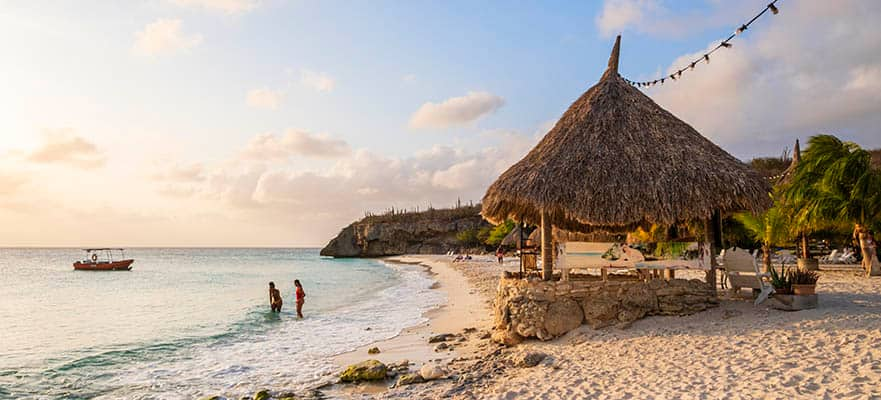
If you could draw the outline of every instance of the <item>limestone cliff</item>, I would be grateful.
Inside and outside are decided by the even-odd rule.
[[[457,233],[465,231],[476,231],[482,228],[492,226],[479,215],[480,205],[446,209],[434,209],[422,212],[395,213],[377,216],[369,216],[346,227],[321,250],[321,256],[346,257],[377,257],[406,254],[442,254],[452,250],[461,250],[465,247],[461,241],[457,239]]]

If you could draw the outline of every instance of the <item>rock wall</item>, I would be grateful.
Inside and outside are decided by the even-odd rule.
[[[456,234],[465,230],[477,230],[491,225],[480,216],[480,206],[471,206],[444,210],[431,210],[423,212],[380,216],[369,216],[346,227],[321,250],[321,256],[346,257],[377,257],[408,254],[442,254],[452,250],[463,249],[462,244],[456,239]]]
[[[500,280],[494,306],[494,338],[497,342],[511,345],[529,337],[547,340],[560,336],[584,323],[596,329],[612,325],[627,326],[634,321],[649,315],[689,315],[718,305],[718,299],[707,284],[699,280],[674,279],[669,281],[658,279],[646,282],[637,280],[598,280],[546,281],[504,277]]]

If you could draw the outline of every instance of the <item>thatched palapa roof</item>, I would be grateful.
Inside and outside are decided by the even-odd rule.
[[[716,145],[625,81],[618,73],[620,35],[616,40],[606,71],[599,81],[572,104],[557,123],[525,157],[507,170],[489,187],[482,201],[482,215],[493,223],[509,219],[539,223],[541,210],[547,211],[554,226],[581,231],[600,229],[615,231],[653,223],[667,225],[680,221],[709,218],[713,210],[728,211],[736,210],[763,211],[771,205],[769,184],[751,168]]]

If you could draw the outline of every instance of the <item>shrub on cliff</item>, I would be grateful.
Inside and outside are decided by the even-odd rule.
[[[471,246],[478,245],[480,242],[477,236],[479,230],[473,229],[466,229],[456,233],[456,238],[460,244],[467,246]]]
[[[485,239],[484,243],[490,246],[495,247],[501,244],[504,238],[512,231],[515,226],[515,222],[508,220],[492,228],[489,234],[488,238]]]

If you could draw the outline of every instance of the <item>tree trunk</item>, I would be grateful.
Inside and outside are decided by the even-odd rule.
[[[863,229],[859,229],[858,237],[862,255],[862,266],[867,276],[881,276],[881,262],[877,259],[874,240],[870,242],[868,232],[864,227]]]
[[[769,245],[763,243],[762,248],[763,255],[762,257],[764,268],[764,272],[770,272],[771,266],[771,250]]]
[[[552,246],[552,225],[548,214],[544,209],[541,213],[541,242],[542,268],[543,278],[546,282],[552,279],[553,267],[553,258],[554,252]]]
[[[802,258],[806,260],[810,258],[810,255],[808,247],[808,238],[807,234],[803,233],[802,232],[801,236]]]

